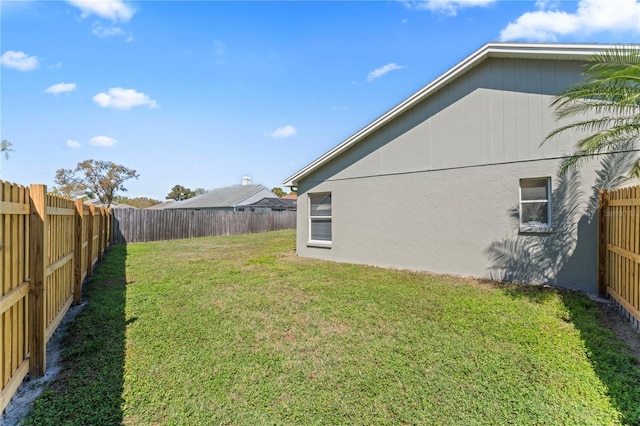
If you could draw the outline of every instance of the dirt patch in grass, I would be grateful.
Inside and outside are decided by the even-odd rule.
[[[640,331],[636,330],[630,323],[628,319],[624,317],[612,302],[606,301],[596,300],[598,306],[602,314],[603,323],[605,326],[613,331],[618,339],[624,341],[629,347],[632,353],[640,365]]]

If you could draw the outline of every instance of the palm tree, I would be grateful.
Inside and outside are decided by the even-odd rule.
[[[640,157],[636,157],[640,143],[640,45],[623,46],[594,55],[584,72],[585,81],[569,87],[556,97],[551,105],[555,107],[555,120],[578,119],[578,121],[561,126],[549,134],[542,143],[563,132],[577,130],[589,135],[578,141],[573,154],[562,162],[559,172],[564,173],[599,154],[607,155],[624,152],[635,157],[627,172],[634,177],[640,177]]]

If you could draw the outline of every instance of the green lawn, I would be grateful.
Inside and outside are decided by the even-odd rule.
[[[25,423],[36,425],[90,425],[305,424],[508,424],[575,425],[640,424],[640,368],[626,346],[600,325],[599,309],[582,294],[538,287],[501,285],[454,278],[305,259],[294,256],[294,231],[114,246],[85,290],[88,303],[71,326],[65,341],[64,372],[38,399]]]

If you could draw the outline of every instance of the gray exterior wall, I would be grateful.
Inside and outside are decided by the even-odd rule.
[[[303,179],[299,182],[297,251],[299,255],[338,261],[525,282],[545,283],[596,292],[596,225],[593,186],[606,185],[606,176],[596,177],[596,163],[581,170],[581,176],[558,178],[556,173],[560,158],[571,152],[578,136],[567,135],[540,146],[543,137],[557,126],[549,106],[552,96],[581,78],[582,62],[490,58]],[[536,177],[552,177],[552,211],[554,232],[550,234],[523,234],[518,230],[519,179]],[[309,196],[310,192],[332,192],[332,242],[330,249],[309,246]]]

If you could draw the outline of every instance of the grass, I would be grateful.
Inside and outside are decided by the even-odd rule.
[[[551,424],[571,425],[640,424],[640,368],[623,343],[601,324],[597,307],[582,294],[538,287],[501,285],[455,278],[298,258],[294,253],[294,233],[286,232],[114,246],[85,291],[89,302],[72,325],[64,346],[65,374],[53,381],[32,408],[25,425],[282,424]]]

